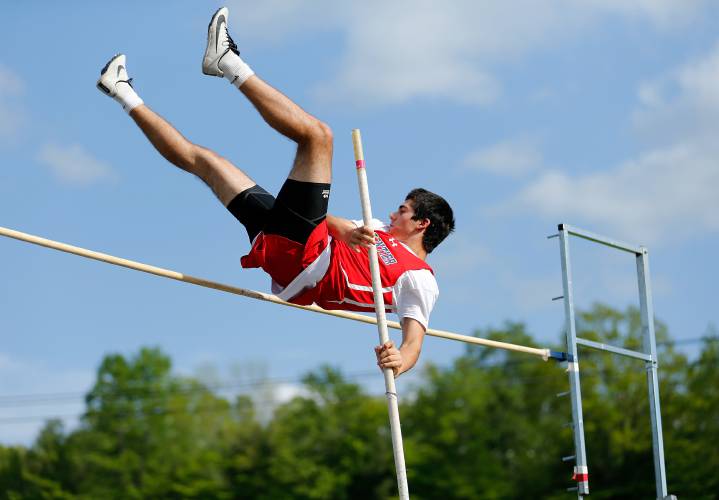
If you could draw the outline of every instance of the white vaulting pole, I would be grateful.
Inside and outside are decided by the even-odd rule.
[[[389,414],[394,456],[400,500],[409,500],[408,487],[398,405],[398,401],[393,370],[389,368],[383,370]],[[376,245],[372,245],[369,249],[369,258],[378,331],[381,345],[386,344],[389,340],[382,289]],[[366,227],[371,225],[372,215],[360,131],[354,128],[352,135],[364,224]]]

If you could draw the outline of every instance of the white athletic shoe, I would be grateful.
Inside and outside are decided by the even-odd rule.
[[[102,69],[100,78],[97,83],[97,88],[106,95],[113,97],[117,96],[117,83],[124,82],[131,86],[132,79],[128,75],[126,68],[126,56],[123,54],[115,54]]]
[[[213,16],[208,26],[207,45],[202,64],[202,70],[204,74],[214,76],[223,77],[224,75],[218,64],[220,60],[227,52],[231,51],[238,55],[240,55],[236,45],[230,36],[227,28],[229,13],[227,7],[221,7]]]

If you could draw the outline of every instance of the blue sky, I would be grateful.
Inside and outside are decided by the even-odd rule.
[[[445,196],[455,208],[458,230],[430,256],[442,292],[430,323],[435,327],[465,333],[509,319],[524,321],[541,342],[556,342],[563,320],[561,305],[549,299],[562,293],[557,240],[547,240],[559,221],[649,247],[656,312],[677,339],[698,337],[719,320],[716,304],[717,254],[719,247],[719,148],[713,134],[719,121],[719,9],[709,1],[653,0],[382,2],[277,1],[230,1],[230,29],[246,61],[263,77],[333,128],[336,140],[331,212],[357,218],[360,212],[349,131],[362,130],[375,217],[386,217],[413,187],[424,186]],[[0,208],[2,226],[251,289],[268,290],[268,280],[260,271],[241,271],[238,260],[248,248],[245,232],[202,184],[159,158],[118,105],[94,89],[100,68],[116,51],[125,53],[140,96],[192,140],[224,154],[270,191],[278,190],[291,164],[294,146],[266,126],[241,94],[223,80],[204,76],[200,70],[208,20],[220,3],[188,1],[128,2],[119,7],[93,2],[6,2],[0,39]],[[0,355],[0,443],[29,443],[43,420],[30,418],[62,414],[70,426],[102,356],[110,352],[133,353],[142,345],[159,346],[173,358],[177,371],[224,383],[248,382],[265,376],[278,380],[276,398],[295,393],[294,379],[324,362],[338,366],[373,390],[381,387],[381,375],[372,376],[374,328],[226,295],[3,239],[0,243],[2,328]],[[577,302],[584,307],[597,300],[621,307],[637,303],[632,258],[578,242],[574,256]],[[424,363],[448,364],[464,347],[447,341],[428,339],[418,369],[399,380],[399,390],[410,388]],[[67,393],[69,398],[36,406],[18,406],[2,396]]]

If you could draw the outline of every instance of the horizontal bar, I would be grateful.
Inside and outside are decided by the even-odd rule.
[[[241,296],[337,317],[376,325],[376,318],[346,311],[326,310],[315,305],[307,306],[302,306],[286,302],[273,295],[232,286],[133,261],[51,240],[6,228],[0,226],[0,235],[52,249],[111,264],[195,285]],[[540,357],[546,361],[550,358],[551,350],[544,348],[536,348],[454,333],[447,331],[432,329],[426,329],[427,335],[479,345],[534,355]],[[388,321],[387,326],[394,329],[401,330],[400,324],[395,321]]]
[[[583,346],[605,351],[647,361],[652,361],[652,357],[648,354],[617,347],[577,337],[576,339],[576,343]]]
[[[578,228],[565,224],[559,224],[558,227],[559,231],[565,230],[572,235],[611,247],[617,249],[640,255],[646,250],[643,247],[626,243],[603,236]]]

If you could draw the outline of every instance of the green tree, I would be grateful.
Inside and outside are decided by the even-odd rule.
[[[414,498],[483,499],[537,497],[535,492],[543,492],[560,481],[558,468],[562,439],[569,440],[566,430],[562,430],[556,393],[564,389],[566,381],[556,366],[520,355],[469,345],[465,354],[445,369],[430,366],[413,402],[403,411],[403,425],[406,435],[409,479]],[[501,329],[489,329],[477,332],[481,337],[527,345],[534,344],[522,324],[508,323]]]
[[[97,382],[86,398],[87,408],[81,428],[69,438],[69,443],[75,452],[72,458],[81,496],[88,498],[186,498],[221,499],[230,497],[226,485],[222,452],[226,438],[232,434],[232,417],[229,403],[195,381],[172,376],[170,359],[156,349],[144,348],[130,361],[119,355],[107,355],[98,371]]]
[[[668,475],[670,491],[680,498],[705,499],[719,499],[719,453],[717,449],[719,441],[719,336],[714,328],[710,328],[705,337],[700,354],[695,360],[689,363],[680,383],[676,383],[676,390],[667,398],[669,405],[662,401],[663,406]]]
[[[306,397],[297,397],[278,408],[268,430],[269,462],[269,474],[271,481],[258,498],[277,499],[366,499],[392,497],[396,491],[393,461],[388,426],[386,405],[381,398],[368,397],[357,384],[349,383],[334,369],[325,367],[305,377],[304,383],[310,394]]]
[[[0,447],[0,499],[205,499],[394,499],[397,494],[385,398],[370,396],[335,370],[326,366],[304,377],[305,393],[278,407],[269,423],[261,425],[252,399],[241,395],[232,404],[195,379],[173,376],[169,358],[156,349],[143,349],[134,356],[106,355],[97,373],[97,381],[86,398],[87,410],[78,429],[66,434],[59,421],[49,421],[31,447]],[[447,367],[427,366],[420,384],[402,399],[401,413],[410,488],[414,499],[503,499],[522,498],[569,499],[573,463],[562,463],[561,456],[573,454],[570,402],[555,395],[569,389],[564,367],[521,355],[469,345],[464,354]],[[654,476],[645,364],[641,361],[582,348],[580,358],[584,419],[592,499],[654,497]],[[682,498],[719,499],[719,454],[715,453],[719,434],[719,335],[710,329],[698,356],[691,362],[672,348],[665,325],[657,321],[664,430],[669,490]],[[632,307],[621,311],[599,304],[577,315],[579,336],[618,346],[640,350],[642,327],[638,311]],[[507,323],[501,327],[477,331],[479,336],[526,345],[537,345],[521,323]]]
[[[233,409],[235,423],[226,439],[223,450],[225,474],[228,479],[229,490],[232,494],[232,498],[241,499],[253,499],[261,497],[273,480],[269,473],[269,461],[270,449],[265,429],[258,422],[254,405],[252,399],[247,396],[238,396]]]
[[[408,465],[414,498],[567,498],[566,488],[573,485],[571,478],[573,463],[562,463],[560,457],[574,454],[572,430],[563,424],[571,421],[570,398],[557,398],[555,394],[569,390],[567,375],[553,363],[542,363],[526,357],[469,345],[465,353],[448,368],[429,367],[416,399],[404,413],[403,426],[407,435]],[[652,498],[655,492],[652,446],[645,364],[641,361],[582,348],[580,358],[584,421],[592,498]],[[642,330],[639,312],[635,307],[620,311],[597,303],[589,310],[577,315],[579,336],[630,349],[641,349]],[[690,409],[682,403],[687,393],[692,399],[699,389],[691,387],[686,392],[686,358],[672,349],[665,325],[657,321],[663,409],[665,413],[665,433],[673,424],[675,414],[682,415]],[[521,324],[508,322],[503,328],[478,331],[479,336],[526,345],[537,345]],[[716,364],[709,355],[698,361],[696,376],[706,380],[716,379]],[[668,461],[692,463],[691,458],[666,446]],[[717,386],[701,384],[710,393]],[[711,452],[703,443],[696,447]],[[717,411],[716,403],[708,403],[710,407]],[[708,393],[703,399],[712,400]]]
[[[0,448],[0,499],[14,500],[28,499],[66,500],[74,497],[63,489],[62,481],[69,478],[64,468],[67,462],[62,454],[62,436],[60,423],[56,421],[51,421],[40,434],[35,444],[30,451],[20,447]]]
[[[646,368],[644,361],[590,349],[580,349],[580,366],[584,420],[590,479],[590,490],[593,498],[651,498],[655,493],[652,441]],[[622,312],[597,303],[590,310],[577,314],[579,336],[595,341],[634,350],[643,350],[641,317],[637,308],[631,306]],[[674,403],[670,396],[677,390],[677,377],[681,378],[686,369],[686,357],[675,351],[669,343],[666,325],[659,321],[655,321],[660,371],[660,399],[664,411]]]

